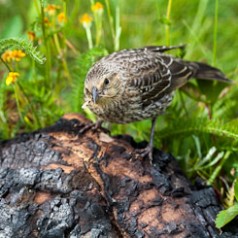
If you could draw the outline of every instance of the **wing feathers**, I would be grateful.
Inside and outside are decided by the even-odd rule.
[[[147,47],[138,49],[130,50],[124,50],[116,53],[115,55],[106,57],[106,60],[114,61],[118,67],[127,68],[127,70],[122,70],[123,73],[129,87],[134,88],[141,94],[143,105],[149,105],[152,101],[156,101],[163,97],[165,94],[169,94],[175,89],[184,85],[187,81],[193,74],[191,67],[189,67],[181,60],[165,54],[163,52],[174,49],[180,48],[180,49],[184,48],[184,44],[183,46],[161,47]]]

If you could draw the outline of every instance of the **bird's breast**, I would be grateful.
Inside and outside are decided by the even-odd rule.
[[[140,92],[135,91],[132,89],[128,88],[123,94],[116,98],[112,99],[104,100],[104,104],[94,104],[90,108],[97,116],[99,118],[112,123],[116,123],[123,124],[132,122],[139,121],[149,118],[154,117],[164,112],[164,111],[169,105],[172,99],[172,95],[167,95],[162,98],[158,101],[152,101],[145,106],[144,106]]]

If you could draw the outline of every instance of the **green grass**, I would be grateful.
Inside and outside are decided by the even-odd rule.
[[[235,83],[231,85],[218,84],[211,82],[200,82],[192,81],[185,92],[177,91],[172,105],[163,116],[159,117],[157,125],[155,138],[156,146],[175,155],[186,173],[192,179],[198,175],[204,179],[208,184],[212,184],[220,193],[225,202],[229,194],[229,207],[235,204],[235,192],[231,193],[238,173],[237,151],[238,137],[238,105],[237,94],[238,70],[236,49],[238,48],[237,34],[238,36],[237,19],[238,5],[236,0],[228,0],[224,2],[216,0],[196,0],[192,1],[158,0],[137,1],[131,0],[102,0],[103,11],[92,12],[91,7],[96,1],[69,0],[61,1],[34,0],[30,1],[25,0],[17,1],[0,1],[0,52],[1,56],[6,50],[22,49],[27,54],[20,61],[0,62],[0,139],[13,138],[17,133],[32,131],[52,124],[65,113],[72,112],[86,113],[81,109],[83,102],[83,89],[84,79],[89,68],[97,59],[113,51],[125,48],[134,48],[149,45],[169,45],[187,44],[184,59],[206,62],[221,69]],[[129,133],[138,141],[149,139],[150,120],[127,125],[111,125],[112,134]],[[10,85],[5,84],[9,71],[20,73],[20,77]],[[79,20],[87,12],[94,21],[83,26]],[[44,9],[52,3],[57,5],[55,13],[51,15]],[[61,13],[65,14],[67,21],[59,23],[57,16]],[[34,32],[36,36],[33,42],[29,42],[27,32]],[[96,119],[91,114],[87,114],[92,119]],[[175,56],[180,52],[174,51]],[[48,17],[48,24],[44,19]]]

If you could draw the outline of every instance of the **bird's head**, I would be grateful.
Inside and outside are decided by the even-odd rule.
[[[86,78],[84,88],[84,98],[85,102],[82,108],[87,107],[91,109],[98,106],[103,106],[110,103],[112,100],[116,100],[118,96],[122,95],[122,81],[120,80],[120,76],[118,72],[114,72],[112,68],[106,68],[100,67],[96,64],[89,72]]]

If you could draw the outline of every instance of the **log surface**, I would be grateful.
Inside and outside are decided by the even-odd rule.
[[[117,238],[126,237],[178,237],[238,237],[237,227],[232,233],[226,230],[223,233],[215,228],[214,221],[216,215],[221,208],[217,201],[216,195],[211,187],[205,187],[200,184],[193,186],[181,172],[177,163],[171,155],[155,150],[154,155],[154,164],[150,165],[149,160],[141,158],[136,158],[135,149],[136,145],[130,136],[111,137],[102,130],[93,131],[89,130],[82,134],[78,132],[89,122],[84,118],[75,114],[65,116],[52,126],[33,133],[21,135],[14,139],[0,143],[0,238],[37,237],[52,238],[75,237],[98,237],[102,238],[107,237]]]

